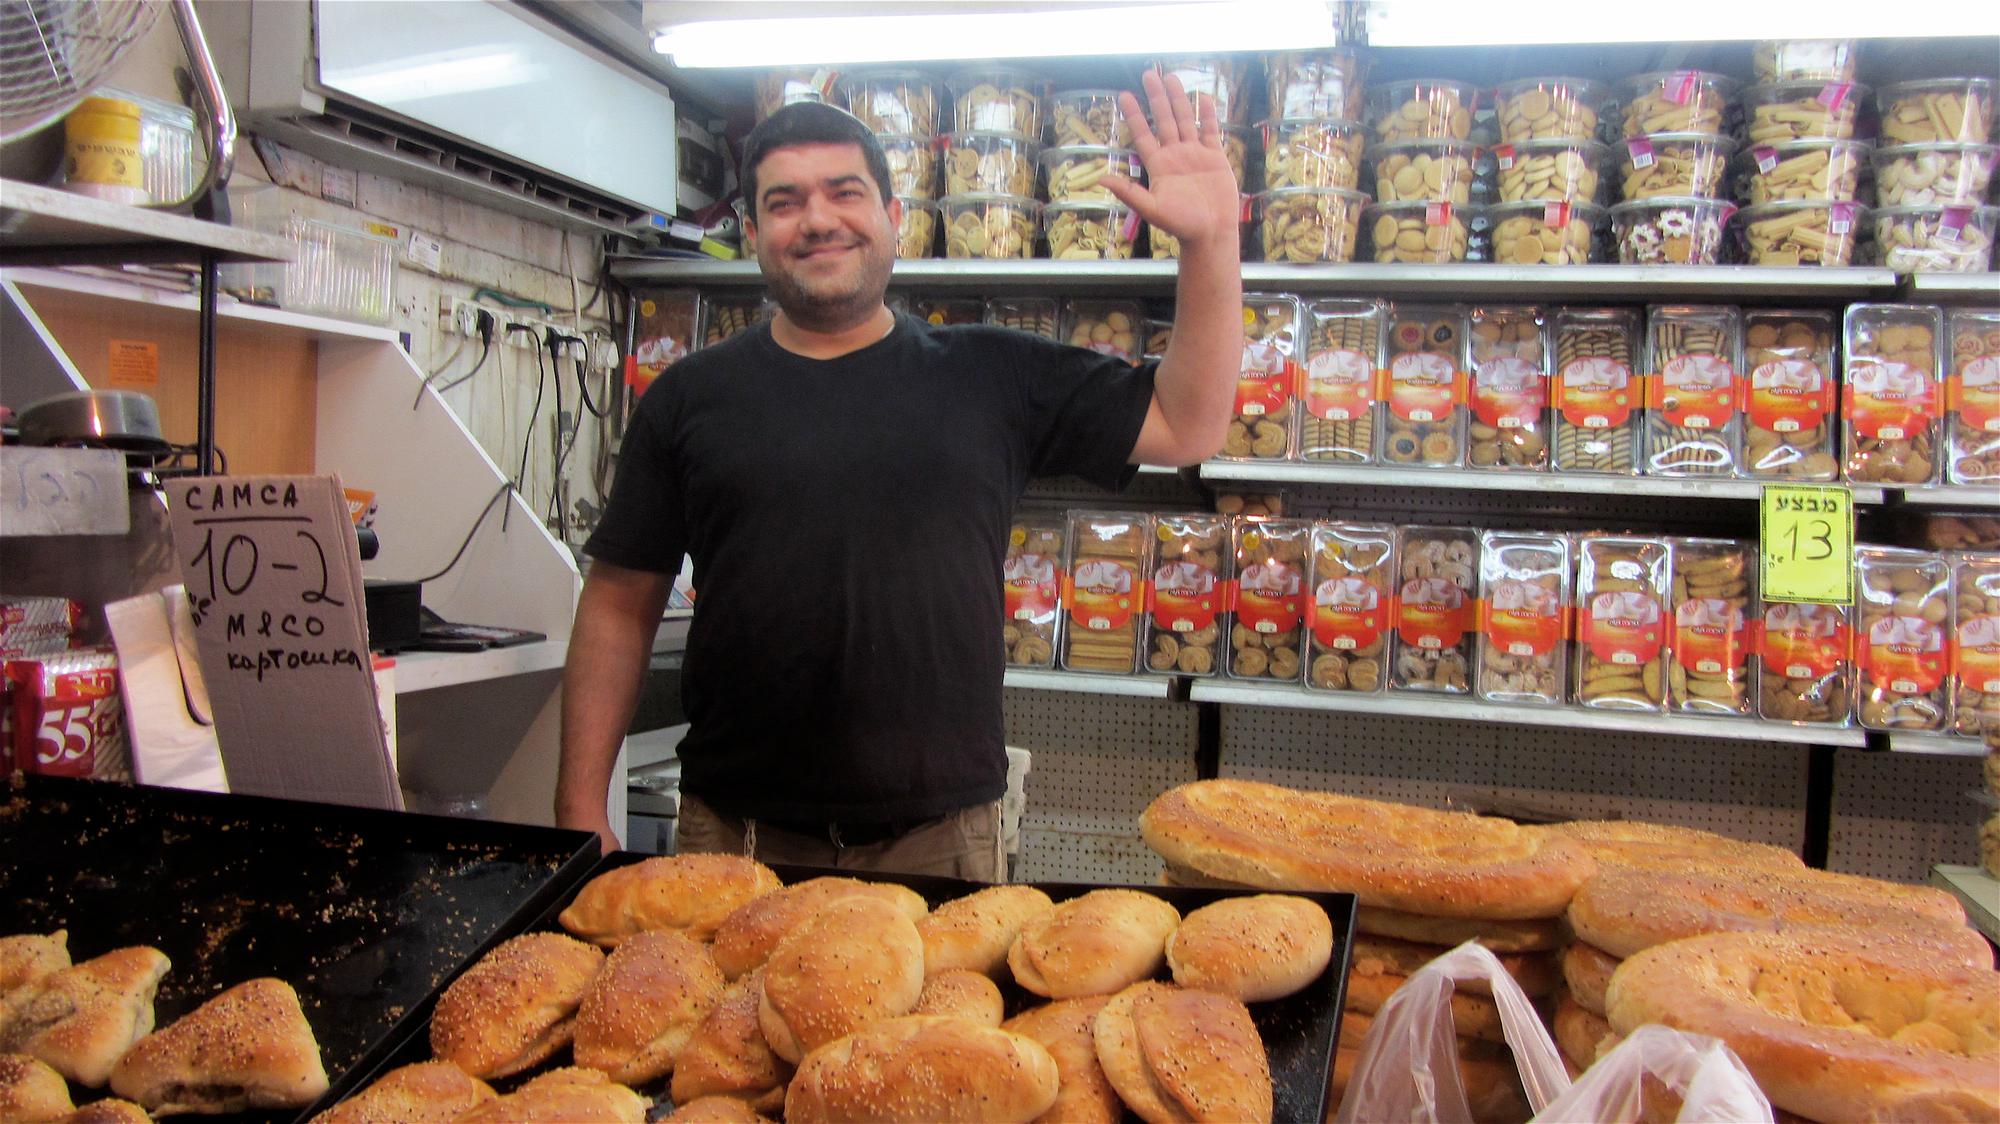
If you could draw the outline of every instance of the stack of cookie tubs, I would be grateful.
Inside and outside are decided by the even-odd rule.
[[[1491,91],[1498,142],[1491,151],[1496,197],[1485,218],[1491,233],[1493,262],[1512,265],[1579,264],[1593,261],[1607,215],[1602,204],[1613,168],[1610,149],[1598,140],[1609,125],[1605,115],[1613,103],[1613,90],[1605,84],[1569,76],[1530,77],[1500,85]]]
[[[1724,75],[1696,70],[1677,70],[1632,76],[1620,85],[1618,158],[1621,202],[1613,208],[1611,218],[1619,262],[1626,264],[1713,265],[1724,261],[1725,233],[1735,211],[1726,194],[1726,172],[1737,145],[1728,128],[1735,119],[1738,82]]]
[[[898,259],[918,259],[936,256],[941,223],[938,199],[941,183],[940,155],[941,87],[936,80],[919,71],[895,68],[861,71],[842,80],[840,87],[847,109],[871,129],[882,146],[890,174],[890,189],[902,208],[896,252]]]
[[[1265,58],[1267,117],[1260,125],[1263,191],[1255,200],[1258,222],[1256,248],[1266,262],[1343,263],[1355,260],[1369,197],[1363,183],[1363,159],[1370,135],[1364,121],[1367,60],[1358,51],[1339,49],[1322,51],[1280,52]]]
[[[1415,79],[1380,84],[1369,89],[1367,105],[1368,143],[1366,157],[1375,203],[1363,216],[1368,258],[1380,263],[1441,264],[1468,260],[1476,220],[1487,193],[1473,129],[1481,92],[1469,83],[1445,79]]]

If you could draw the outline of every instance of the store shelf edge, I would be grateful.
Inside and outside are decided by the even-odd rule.
[[[1010,669],[1005,672],[1004,686],[1016,689],[1030,689],[1164,699],[1170,698],[1176,681],[1173,676],[1141,675],[1124,676],[1027,669]]]

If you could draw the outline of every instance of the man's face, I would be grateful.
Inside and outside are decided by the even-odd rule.
[[[850,144],[812,144],[780,148],[767,155],[757,169],[758,197],[746,227],[775,300],[792,318],[810,326],[830,329],[849,326],[875,311],[883,298],[893,265],[896,232],[900,219],[900,202],[892,199],[886,208],[858,147]]]

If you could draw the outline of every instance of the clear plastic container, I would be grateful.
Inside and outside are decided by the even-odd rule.
[[[1643,406],[1641,385],[1635,376],[1639,355],[1640,325],[1638,313],[1633,309],[1565,307],[1557,311],[1552,328],[1557,365],[1550,393],[1556,407],[1554,468],[1559,472],[1622,475],[1636,475],[1640,469],[1635,449]]]
[[[1437,201],[1465,204],[1470,203],[1475,176],[1474,163],[1477,147],[1465,143],[1417,141],[1376,145],[1368,151],[1378,202]]]
[[[1072,511],[1068,514],[1065,571],[1070,594],[1060,636],[1061,663],[1065,670],[1129,675],[1139,666],[1141,630],[1145,619],[1144,588],[1151,569],[1152,518],[1141,512]]]
[[[1141,334],[1143,319],[1141,306],[1135,301],[1110,299],[1070,299],[1063,302],[1059,337],[1073,346],[1087,348],[1136,364],[1142,356],[1144,342]]]
[[[1953,309],[1949,315],[1948,374],[1950,392],[1948,396],[1946,479],[1953,484],[2000,485],[2000,309]]]
[[[229,192],[229,199],[236,224],[285,238],[295,253],[291,262],[227,265],[219,272],[223,289],[246,301],[274,306],[297,312],[383,326],[392,323],[398,246],[396,239],[313,219],[291,212],[283,194],[275,188],[265,186]]]
[[[1560,265],[1583,264],[1596,260],[1596,234],[1605,224],[1606,209],[1591,204],[1551,202],[1527,202],[1492,205],[1484,210],[1491,227],[1492,259],[1495,263],[1515,265]]]
[[[1196,123],[1201,124],[1203,118],[1199,95],[1206,95],[1212,99],[1221,123],[1230,126],[1242,126],[1248,122],[1251,105],[1248,86],[1250,61],[1246,56],[1216,55],[1212,56],[1179,56],[1155,60],[1151,65],[1162,74],[1177,77],[1194,105]]]
[[[977,193],[947,197],[940,201],[941,216],[945,224],[945,257],[952,259],[1012,259],[1033,257],[1042,205],[1031,197]]]
[[[1050,258],[1057,260],[1120,260],[1132,257],[1139,226],[1138,215],[1121,204],[1084,201],[1049,203],[1042,211],[1043,226]]]
[[[1761,40],[1754,45],[1752,57],[1756,80],[1761,83],[1795,81],[1850,82],[1855,78],[1859,41],[1855,39]]]
[[[1870,87],[1850,81],[1807,81],[1758,84],[1745,89],[1742,96],[1746,114],[1745,137],[1749,146],[1770,145],[1805,139],[1847,140],[1855,137],[1860,108],[1866,101]]]
[[[1612,232],[1621,264],[1717,265],[1723,263],[1728,221],[1737,209],[1732,203],[1700,198],[1662,196],[1618,204],[1609,210]]]
[[[940,161],[937,147],[931,138],[912,136],[896,136],[884,135],[877,138],[883,149],[890,177],[890,186],[892,194],[934,201],[938,194]]]
[[[1398,529],[1396,552],[1398,572],[1396,627],[1392,636],[1390,686],[1395,690],[1452,694],[1469,693],[1477,638],[1477,594],[1481,560],[1480,543],[1476,532],[1460,528],[1411,526]]]
[[[132,201],[157,205],[176,205],[189,198],[205,162],[203,143],[197,136],[194,113],[187,106],[109,87],[99,87],[93,95],[136,106],[139,116],[138,150],[144,198]]]
[[[1566,617],[1570,596],[1571,559],[1568,538],[1562,535],[1488,531],[1482,534],[1478,666],[1478,696],[1489,702],[1542,706],[1561,706],[1566,702],[1568,665]]]
[[[1989,77],[1923,79],[1884,86],[1877,92],[1881,143],[1887,145],[1950,142],[1984,144],[1992,138],[1994,80]]]
[[[935,201],[911,196],[898,196],[902,209],[898,230],[896,257],[900,259],[922,259],[937,257],[937,231],[939,224],[939,207]]]
[[[801,102],[831,102],[838,75],[836,71],[823,67],[784,67],[758,71],[753,81],[753,100],[755,120],[760,123],[785,105]]]
[[[1941,310],[1931,305],[1850,304],[1844,317],[1845,353],[1843,408],[1844,477],[1851,482],[1904,486],[1930,484],[1937,479],[1940,460],[1937,447],[1943,411],[1940,346],[1945,324]]]
[[[1178,239],[1148,222],[1145,226],[1148,257],[1158,260],[1170,260],[1178,258],[1180,248]]]
[[[1364,193],[1332,188],[1283,188],[1265,192],[1256,197],[1263,259],[1268,262],[1321,263],[1345,263],[1353,261],[1362,208],[1369,202]]]
[[[1514,144],[1542,140],[1592,141],[1597,136],[1600,116],[1612,96],[1609,87],[1586,79],[1563,77],[1526,78],[1502,84],[1492,92],[1501,142]]]
[[[2000,151],[2000,146],[1944,143],[1901,145],[1874,149],[1871,156],[1876,182],[1876,202],[1885,207],[1932,204],[1977,205],[1986,199]]]
[[[1161,514],[1155,517],[1154,561],[1147,597],[1146,667],[1155,673],[1213,677],[1221,671],[1221,638],[1225,623],[1228,583],[1233,577],[1227,515]]]
[[[1703,134],[1676,133],[1651,135],[1626,139],[1619,154],[1622,198],[1632,200],[1662,196],[1722,198],[1727,168],[1736,145],[1725,137]]]
[[[1233,412],[1220,457],[1233,460],[1280,460],[1289,458],[1295,441],[1299,358],[1305,350],[1299,300],[1289,295],[1246,293],[1242,299],[1244,342]]]
[[[1136,152],[1126,149],[1097,146],[1071,146],[1043,149],[1039,155],[1048,199],[1054,203],[1081,201],[1109,202],[1116,199],[1102,181],[1107,172],[1119,174],[1134,182],[1139,182],[1142,168]]]
[[[730,339],[757,324],[773,319],[777,312],[777,306],[760,295],[742,296],[718,296],[704,293],[700,302],[700,346],[706,348]]]
[[[1172,342],[1173,328],[1173,321],[1149,317],[1141,321],[1144,358],[1164,357]]]
[[[1367,100],[1367,117],[1378,143],[1414,140],[1435,141],[1463,141],[1469,139],[1478,97],[1478,90],[1469,83],[1436,79],[1416,79],[1386,83],[1369,89]]]
[[[981,67],[958,72],[946,81],[953,100],[953,132],[1000,131],[1017,133],[1038,142],[1043,134],[1042,104],[1049,88],[1046,81],[1032,72],[1010,67]]]
[[[1055,297],[998,297],[988,299],[985,303],[982,320],[989,325],[1006,327],[1051,339],[1061,339],[1058,330],[1058,302]]]
[[[1652,72],[1627,79],[1622,86],[1622,136],[1631,139],[1659,133],[1698,133],[1716,135],[1724,133],[1730,120],[1731,106],[1740,85],[1735,80],[1719,74],[1695,70]]]
[[[1668,306],[1650,307],[1648,315],[1648,367],[1653,372],[1652,397],[1646,414],[1644,471],[1649,475],[1683,477],[1731,477],[1736,475],[1742,405],[1739,385],[1741,318],[1735,306]]]
[[[1674,627],[1667,707],[1676,713],[1748,716],[1754,712],[1757,678],[1753,662],[1753,625],[1761,615],[1756,589],[1756,551],[1750,544],[1728,540],[1681,538],[1672,540],[1672,608]]]
[[[1364,127],[1355,121],[1312,118],[1285,118],[1265,122],[1261,127],[1264,184],[1267,190],[1290,187],[1326,187],[1352,190],[1358,187],[1366,134]]]
[[[1855,552],[1857,616],[1854,652],[1859,685],[1855,713],[1862,728],[1890,731],[1943,731],[1950,725],[1952,694],[1949,676],[1948,640],[1954,636],[1954,609],[1950,566],[1941,556],[1927,552],[1880,547],[1858,547]]]
[[[1739,210],[1731,219],[1730,231],[1740,259],[1748,265],[1843,267],[1851,262],[1866,220],[1866,210],[1857,204],[1798,201],[1771,203]]]
[[[1967,737],[1979,737],[1983,728],[1991,729],[2000,724],[2000,555],[1963,553],[1952,557],[1957,651],[1954,679],[1954,732]]]
[[[1850,724],[1852,707],[1851,607],[1842,605],[1773,603],[1765,605],[1758,647],[1760,685],[1757,700],[1758,715],[1765,720],[1800,725],[1844,727]]]
[[[1050,100],[1051,129],[1055,146],[1103,146],[1129,148],[1132,144],[1131,126],[1124,118],[1118,91],[1109,89],[1076,89],[1058,92]]]
[[[1321,522],[1313,524],[1310,617],[1310,649],[1305,681],[1309,689],[1374,694],[1385,688],[1397,590],[1396,529],[1384,524]]]
[[[1041,146],[1027,134],[996,131],[958,132],[947,135],[943,157],[945,192],[949,195],[980,193],[1033,196],[1036,188],[1036,158]]]
[[[1598,201],[1603,171],[1610,151],[1596,142],[1558,139],[1511,142],[1493,149],[1497,195],[1500,202],[1553,201],[1592,203]]]
[[[1748,373],[1740,463],[1743,476],[1765,480],[1834,481],[1839,473],[1834,425],[1838,400],[1835,357],[1839,326],[1833,313],[1823,310],[1751,309],[1744,310],[1743,369]]]
[[[1468,339],[1470,372],[1468,465],[1479,469],[1545,471],[1549,463],[1549,438],[1551,423],[1548,329],[1542,310],[1534,306],[1476,306],[1470,311]]]
[[[1377,457],[1382,464],[1400,467],[1455,468],[1464,464],[1466,437],[1466,362],[1467,310],[1462,306],[1397,303],[1390,307],[1387,335],[1388,362],[1381,442]]]
[[[1750,205],[1792,200],[1854,202],[1858,197],[1861,178],[1869,163],[1871,148],[1866,142],[1842,140],[1801,140],[1752,147],[1736,156],[1734,177],[1737,198]]]
[[[1349,48],[1310,51],[1278,51],[1264,56],[1268,99],[1267,103],[1273,116],[1358,119],[1365,110],[1365,85],[1369,67],[1367,57]]]
[[[1253,182],[1252,169],[1249,157],[1255,139],[1252,127],[1231,125],[1222,129],[1221,138],[1224,155],[1231,169],[1239,193],[1254,193],[1262,189],[1260,185]]]
[[[1307,325],[1306,396],[1301,424],[1300,456],[1306,461],[1354,464],[1374,462],[1379,407],[1375,377],[1383,364],[1385,309],[1379,301],[1347,298],[1328,298],[1311,301],[1303,309]]]
[[[1576,688],[1578,703],[1586,708],[1663,712],[1667,696],[1667,664],[1672,638],[1672,619],[1668,611],[1670,550],[1667,540],[1647,537],[1590,534],[1580,540],[1576,584]]]
[[[940,121],[940,90],[937,82],[922,72],[904,69],[865,70],[843,80],[841,84],[849,111],[878,134],[907,135],[929,138],[937,134]]]
[[[912,315],[931,324],[941,326],[973,324],[982,323],[984,318],[984,303],[977,298],[961,298],[925,295],[911,298],[907,307]]]
[[[1420,263],[1437,264],[1465,261],[1468,253],[1469,226],[1481,212],[1480,208],[1443,203],[1401,202],[1374,205],[1363,210],[1362,228],[1370,234],[1364,256],[1381,263]]]
[[[1308,521],[1247,516],[1233,518],[1231,539],[1236,595],[1229,626],[1230,642],[1225,651],[1227,674],[1233,678],[1297,683],[1302,674],[1312,524]]]
[[[1897,273],[1981,273],[1991,271],[1995,232],[2000,228],[2000,206],[1924,206],[1882,207],[1869,212],[1874,234],[1873,259]]]
[[[1066,521],[1061,513],[1030,513],[1017,517],[1010,529],[1003,560],[1003,592],[1004,606],[1003,643],[1008,666],[1049,669],[1055,665],[1058,633],[1062,619],[1059,592],[1063,573]]]

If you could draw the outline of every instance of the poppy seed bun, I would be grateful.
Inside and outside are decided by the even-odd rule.
[[[1333,951],[1333,925],[1324,910],[1314,902],[1297,896],[1267,894],[1223,899],[1190,912],[1166,941],[1165,956],[1176,982],[1184,987],[1215,992],[1249,1003],[1276,999],[1300,991],[1324,971]]]

